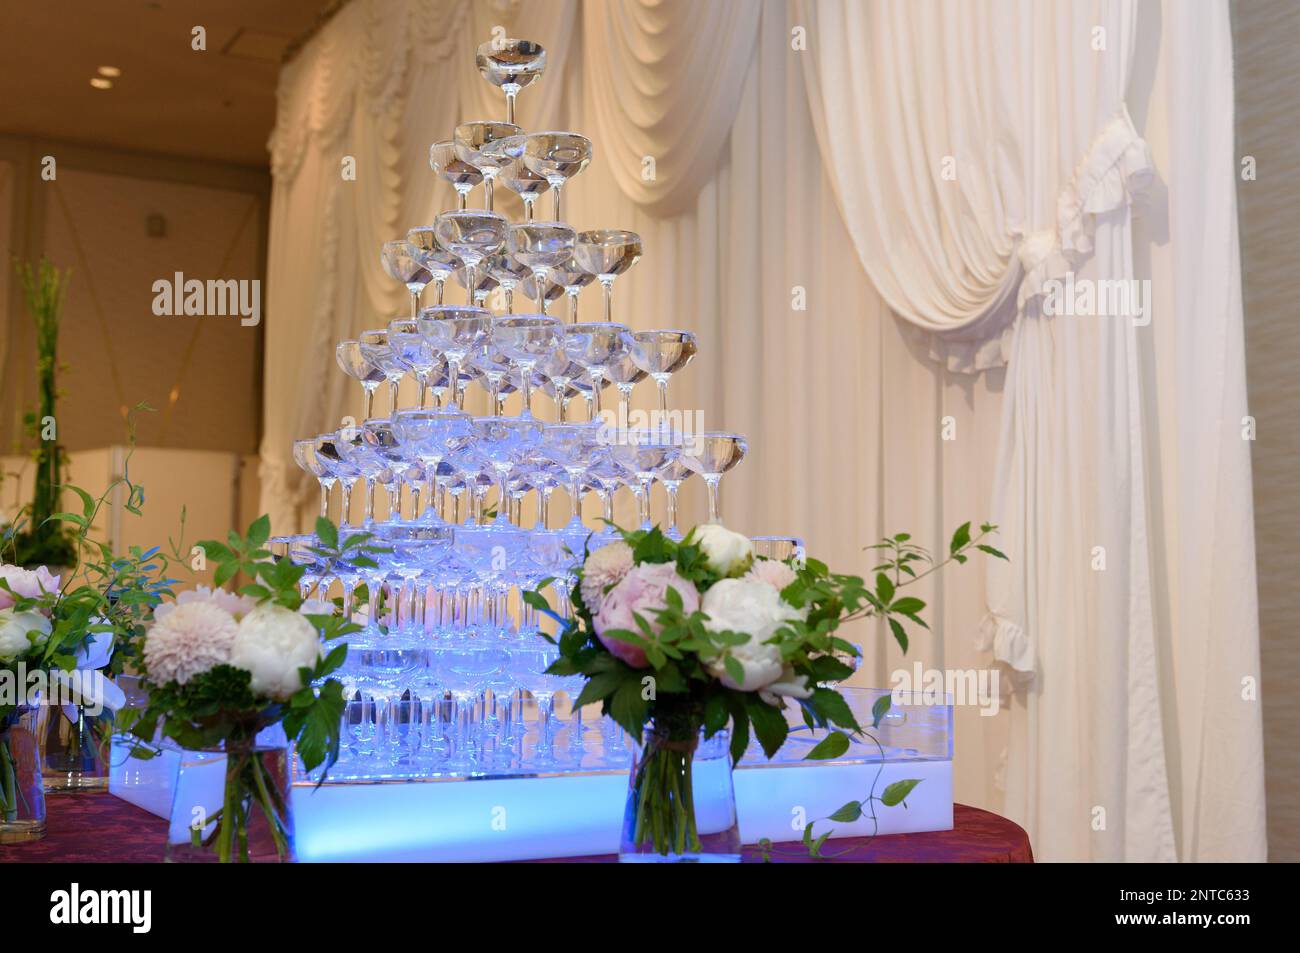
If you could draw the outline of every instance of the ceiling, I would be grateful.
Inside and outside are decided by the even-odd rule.
[[[190,157],[264,167],[268,164],[266,143],[274,122],[276,78],[284,48],[313,27],[328,0],[0,0],[0,131],[157,154]],[[96,89],[89,84],[101,65],[121,69],[111,89]],[[191,49],[192,29],[201,25],[206,30],[206,52]]]

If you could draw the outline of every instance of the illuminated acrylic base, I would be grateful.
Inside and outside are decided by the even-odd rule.
[[[298,858],[305,861],[497,861],[617,853],[628,779],[627,768],[599,751],[599,732],[589,731],[597,740],[576,763],[529,768],[527,762],[502,773],[387,780],[335,777],[319,787],[307,779],[295,784],[293,795]],[[897,708],[874,734],[880,746],[856,742],[842,758],[828,762],[799,760],[816,738],[801,726],[773,763],[748,754],[733,774],[741,833],[744,843],[798,841],[805,823],[827,817],[847,802],[881,794],[893,782],[913,778],[922,781],[907,797],[907,807],[875,804],[876,822],[869,815],[851,823],[817,823],[818,834],[832,828],[836,837],[952,829],[951,708],[945,704]],[[110,791],[158,815],[167,816],[181,756],[173,750],[146,762],[128,758],[124,747],[115,743]],[[870,704],[881,692],[850,689],[856,715],[869,723]]]

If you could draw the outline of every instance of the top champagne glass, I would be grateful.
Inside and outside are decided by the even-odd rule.
[[[482,43],[476,51],[476,64],[483,78],[493,85],[501,88],[506,94],[506,122],[514,123],[515,103],[518,92],[540,78],[546,66],[546,50],[539,44],[528,40],[501,38]]]

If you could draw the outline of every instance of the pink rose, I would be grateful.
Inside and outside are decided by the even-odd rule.
[[[34,598],[44,593],[58,592],[61,578],[52,574],[43,565],[35,570],[28,570],[12,565],[0,565],[0,578],[4,579],[13,593],[23,597]],[[12,607],[15,603],[14,597],[9,590],[0,588],[0,609]]]
[[[670,586],[681,596],[684,612],[688,614],[698,610],[700,603],[698,592],[692,583],[679,575],[673,563],[646,564],[635,566],[618,584],[606,594],[593,620],[597,636],[610,652],[633,668],[645,668],[648,664],[644,651],[636,645],[604,636],[605,631],[620,629],[642,634],[633,614],[640,614],[656,635],[660,629],[655,619],[657,612],[666,608],[666,591]]]

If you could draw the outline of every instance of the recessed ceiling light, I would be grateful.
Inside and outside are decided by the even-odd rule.
[[[114,78],[121,76],[121,69],[114,66],[98,66],[98,74],[105,77]]]
[[[90,79],[90,85],[97,89],[110,89],[113,85],[112,81],[108,79],[100,77],[95,77]]]

